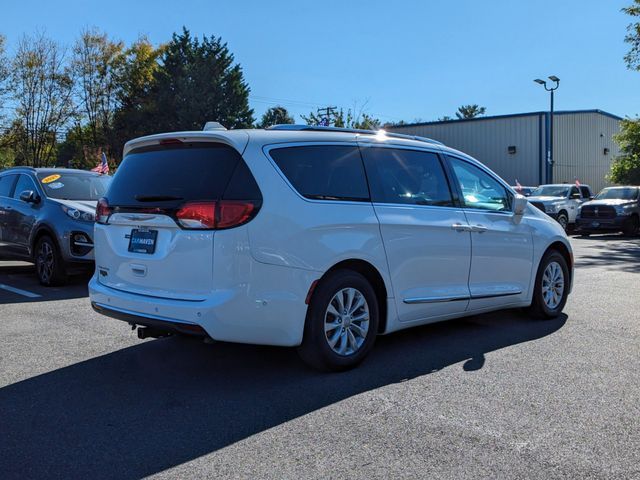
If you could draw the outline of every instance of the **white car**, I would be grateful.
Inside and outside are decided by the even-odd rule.
[[[92,307],[98,312],[137,325],[139,338],[163,336],[170,333],[199,335],[222,341],[297,347],[301,357],[315,368],[340,371],[357,365],[371,349],[377,336],[409,327],[506,308],[529,307],[535,318],[552,318],[562,313],[573,279],[573,253],[562,228],[516,193],[494,173],[469,156],[428,139],[376,132],[289,125],[263,130],[214,130],[160,134],[132,140],[125,145],[123,160],[104,199],[98,201],[95,240],[96,271],[89,284]]]

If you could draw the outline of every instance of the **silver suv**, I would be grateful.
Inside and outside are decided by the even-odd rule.
[[[38,169],[27,167],[17,167],[0,171],[0,258],[31,261],[35,263],[39,282],[46,286],[60,285],[66,282],[68,275],[93,268],[93,231],[96,201],[106,193],[111,177],[88,171],[58,168],[50,169]]]

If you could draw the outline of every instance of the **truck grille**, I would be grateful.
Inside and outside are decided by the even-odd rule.
[[[534,202],[530,202],[533,206],[537,208],[543,212],[545,212],[545,207],[543,203],[541,202],[540,202],[532,201]]]
[[[581,211],[581,216],[584,218],[616,218],[616,211],[614,207],[608,206],[584,206]]]

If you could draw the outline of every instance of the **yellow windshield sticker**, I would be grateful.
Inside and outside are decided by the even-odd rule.
[[[47,184],[55,181],[62,177],[58,174],[52,174],[54,175],[50,175],[41,180],[41,181],[43,184]]]

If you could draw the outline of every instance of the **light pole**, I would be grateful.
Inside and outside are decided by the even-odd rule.
[[[560,79],[556,76],[552,75],[547,78],[556,84],[552,87],[548,87],[546,81],[541,79],[535,79],[534,82],[544,86],[545,90],[550,92],[550,130],[549,147],[547,151],[547,161],[549,168],[548,182],[551,183],[553,180],[553,137],[554,115],[554,92],[559,86]]]

